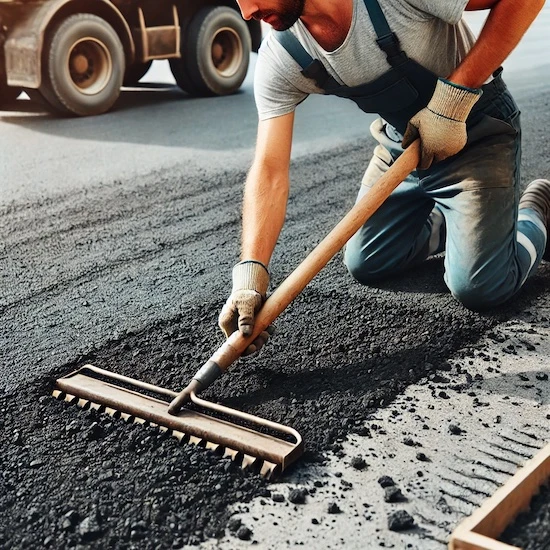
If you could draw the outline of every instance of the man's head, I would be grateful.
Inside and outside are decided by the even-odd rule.
[[[300,17],[304,11],[305,0],[237,0],[243,17],[246,20],[254,19],[258,20],[262,20],[270,25],[275,29],[281,31],[290,28]]]

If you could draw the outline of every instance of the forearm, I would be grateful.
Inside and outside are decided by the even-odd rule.
[[[471,88],[479,88],[504,61],[518,44],[525,33],[540,11],[544,4],[544,0],[500,0],[486,3],[482,0],[473,0],[469,4],[467,9],[482,9],[490,5],[491,11],[475,45],[454,71],[449,75],[448,79],[455,83]]]
[[[285,219],[289,187],[288,173],[277,170],[270,170],[269,166],[261,163],[255,163],[252,167],[247,178],[245,189],[243,205],[242,259],[255,259],[267,266],[270,260]]]

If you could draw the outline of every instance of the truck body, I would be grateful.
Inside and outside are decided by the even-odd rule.
[[[236,92],[247,74],[250,51],[257,51],[261,38],[261,29],[258,21],[244,22],[234,0],[0,0],[0,106],[16,97],[22,90],[35,91],[56,111],[66,114],[82,116],[100,114],[110,109],[118,97],[122,85],[135,85],[155,59],[168,59],[177,84],[191,95],[222,95]]]

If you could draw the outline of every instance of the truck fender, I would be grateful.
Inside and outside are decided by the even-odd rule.
[[[50,24],[58,17],[63,18],[73,14],[82,12],[95,14],[112,23],[120,37],[125,49],[127,60],[131,63],[135,56],[135,46],[130,28],[120,11],[108,0],[48,0],[48,1],[28,7],[28,11],[24,19],[18,22],[11,31],[4,45],[6,62],[7,83],[11,86],[36,89],[41,86],[42,62],[42,52],[45,35]]]

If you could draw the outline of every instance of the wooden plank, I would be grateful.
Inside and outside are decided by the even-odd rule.
[[[496,540],[521,511],[527,509],[533,496],[538,492],[541,486],[550,479],[550,444],[548,444],[522,467],[512,478],[496,491],[494,495],[485,501],[480,508],[462,522],[454,531],[449,542],[449,550],[521,550],[516,547],[505,544]]]
[[[483,535],[469,531],[459,532],[455,531],[448,546],[454,550],[522,550],[517,547],[509,545]]]

